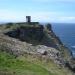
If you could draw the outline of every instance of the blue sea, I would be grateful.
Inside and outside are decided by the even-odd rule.
[[[53,30],[58,37],[59,37],[63,44],[67,47],[72,51],[73,57],[75,57],[75,24],[73,23],[52,23],[52,26]]]

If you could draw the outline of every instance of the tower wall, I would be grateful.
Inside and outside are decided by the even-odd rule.
[[[31,22],[31,16],[26,16],[26,22],[29,23]]]

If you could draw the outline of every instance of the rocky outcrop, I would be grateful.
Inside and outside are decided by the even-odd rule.
[[[0,43],[1,41],[0,46],[0,50],[8,52],[11,54],[15,55],[15,57],[17,57],[21,55],[28,54],[26,53],[30,54],[34,54],[32,55],[36,54],[36,56],[41,55],[42,55],[42,59],[44,55],[45,58],[47,58],[54,61],[56,63],[60,65],[64,66],[64,61],[61,55],[60,51],[57,50],[57,49],[50,47],[49,47],[42,45],[32,46],[34,45],[24,42],[20,41],[17,39],[11,38],[7,36],[3,35],[0,35]]]
[[[11,36],[9,37],[12,37],[17,38],[21,40],[21,41],[32,42],[34,41],[39,42],[41,41],[44,35],[43,31],[43,27],[44,26],[40,25],[37,27],[33,26],[35,27],[27,27],[21,26],[21,27],[14,30],[10,31],[4,34]]]
[[[0,43],[1,41],[0,46],[0,50],[6,51],[10,53],[11,54],[15,55],[15,57],[17,57],[21,55],[28,54],[32,54],[32,55],[36,54],[34,55],[39,56],[41,55],[42,59],[44,56],[45,58],[53,61],[57,64],[61,66],[65,66],[66,64],[64,63],[68,62],[69,65],[73,63],[70,63],[70,62],[72,58],[70,52],[69,53],[68,48],[65,47],[60,40],[54,33],[52,30],[52,28],[50,24],[46,25],[48,26],[38,25],[34,26],[36,25],[24,26],[25,25],[15,28],[17,29],[11,30],[10,30],[7,32],[5,34],[5,31],[3,35],[3,33],[1,34],[0,35]]]
[[[64,61],[61,55],[60,51],[58,51],[58,50],[54,48],[41,45],[39,45],[35,48],[37,49],[37,53],[41,53],[40,54],[45,56],[48,57],[49,57],[49,59],[54,61],[56,63],[62,66],[66,65],[64,63]]]
[[[40,26],[36,28],[35,27],[29,28],[23,28],[19,29],[20,35],[19,33],[19,38],[22,40],[28,41],[32,40],[36,40],[41,41],[44,35],[43,30],[43,26]]]

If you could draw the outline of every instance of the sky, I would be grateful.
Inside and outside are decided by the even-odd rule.
[[[30,16],[32,17],[32,21],[46,22],[59,23],[75,23],[75,0],[0,0],[0,22],[22,22],[26,21],[26,16]]]

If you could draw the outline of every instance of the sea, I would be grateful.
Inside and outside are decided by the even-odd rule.
[[[75,59],[75,24],[73,23],[52,23],[52,26],[53,30],[55,33],[60,39],[65,46],[69,48],[69,49],[72,53],[72,54]]]

